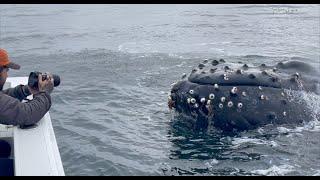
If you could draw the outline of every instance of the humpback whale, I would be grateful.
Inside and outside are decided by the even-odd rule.
[[[301,123],[312,118],[312,113],[306,106],[305,102],[292,100],[289,91],[302,91],[314,93],[319,96],[319,71],[316,67],[304,62],[295,60],[285,61],[269,65],[265,64],[253,65],[240,62],[227,62],[223,59],[206,59],[191,71],[189,75],[183,74],[182,79],[172,85],[171,91],[168,96],[168,107],[175,110],[179,114],[192,119],[191,124],[194,129],[205,129],[211,126],[226,131],[234,131],[251,130],[269,124],[284,124]]]

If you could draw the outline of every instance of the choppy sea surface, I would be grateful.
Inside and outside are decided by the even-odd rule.
[[[248,175],[320,175],[320,120],[315,118],[301,126],[269,126],[231,136],[219,133],[202,133],[192,132],[174,125],[175,115],[167,108],[167,94],[172,83],[180,79],[183,73],[189,73],[193,67],[206,58],[223,58],[228,61],[244,61],[248,63],[275,63],[285,60],[294,59],[317,64],[320,69],[320,5],[280,5],[249,5],[245,4],[229,5],[133,5],[56,5],[9,5],[1,4],[0,9],[0,47],[6,49],[10,54],[11,59],[23,66],[20,71],[10,71],[10,76],[27,76],[30,71],[47,71],[59,74],[62,78],[62,84],[53,92],[53,106],[50,112],[66,175]],[[320,97],[314,94],[302,93],[296,97],[306,101],[315,114],[320,113]]]

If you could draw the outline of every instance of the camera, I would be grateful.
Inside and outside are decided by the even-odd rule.
[[[34,89],[38,89],[38,78],[41,73],[42,79],[43,81],[49,78],[48,74],[39,72],[34,71],[36,72],[31,72],[29,76],[28,83],[29,87],[33,88]],[[54,87],[56,87],[60,85],[60,76],[56,75],[57,74],[52,74],[52,75],[54,82]]]

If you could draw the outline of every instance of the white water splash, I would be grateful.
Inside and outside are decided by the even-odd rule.
[[[187,63],[184,61],[183,62],[175,66],[177,67],[181,67]]]
[[[320,123],[319,119],[320,115],[320,96],[313,93],[302,91],[285,90],[285,93],[287,93],[290,99],[290,101],[295,101],[299,103],[303,103],[306,104],[308,110],[310,110],[311,114],[312,120],[304,123],[303,126],[299,126],[293,129],[290,129],[282,127],[278,127],[279,132],[299,132],[306,131],[319,132],[320,130]]]
[[[215,159],[211,159],[213,160],[210,162],[206,162],[205,164],[210,170],[212,168],[219,163],[219,161]]]
[[[243,137],[239,138],[234,138],[232,141],[233,146],[231,147],[235,149],[239,147],[243,144],[250,144],[248,143],[259,145],[267,145],[273,147],[275,147],[279,145],[274,141],[265,140],[253,138]]]
[[[316,173],[311,176],[320,176],[320,170],[316,170]]]
[[[285,175],[289,173],[294,171],[294,167],[290,165],[283,165],[277,166],[273,165],[273,166],[267,169],[263,170],[256,170],[250,171],[253,173],[262,175],[271,176],[278,176]]]

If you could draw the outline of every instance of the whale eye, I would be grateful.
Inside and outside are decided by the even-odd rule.
[[[243,104],[242,103],[238,103],[237,107],[238,105],[238,108],[242,108],[243,106]]]
[[[222,109],[223,108],[223,104],[221,103],[219,103],[219,108]]]
[[[196,99],[195,98],[191,98],[191,102],[192,104],[196,103]]]
[[[287,114],[284,110],[283,115],[284,116],[288,115]]]
[[[211,100],[215,98],[215,95],[213,94],[209,94],[209,99],[211,99]]]
[[[261,95],[260,98],[261,100],[265,100],[266,98],[266,96],[265,95]]]
[[[208,59],[206,59],[202,62],[205,64],[208,63]]]
[[[192,73],[195,73],[197,70],[198,69],[194,69],[193,68]]]
[[[191,94],[194,94],[194,90],[189,90],[190,95]]]
[[[225,60],[223,59],[218,60],[223,63],[225,63]]]
[[[196,103],[195,105],[194,103],[194,107],[197,108],[200,106]]]
[[[191,100],[190,98],[187,98],[187,103],[190,104]]]
[[[200,101],[202,103],[206,102],[205,101],[205,98],[201,98]]]
[[[262,90],[262,86],[257,87],[260,89],[258,90]]]
[[[221,102],[225,102],[226,97],[225,99],[225,97],[221,97]]]
[[[242,96],[247,96],[246,92],[242,92]]]
[[[231,101],[228,102],[228,107],[232,107],[233,106],[233,102]]]

